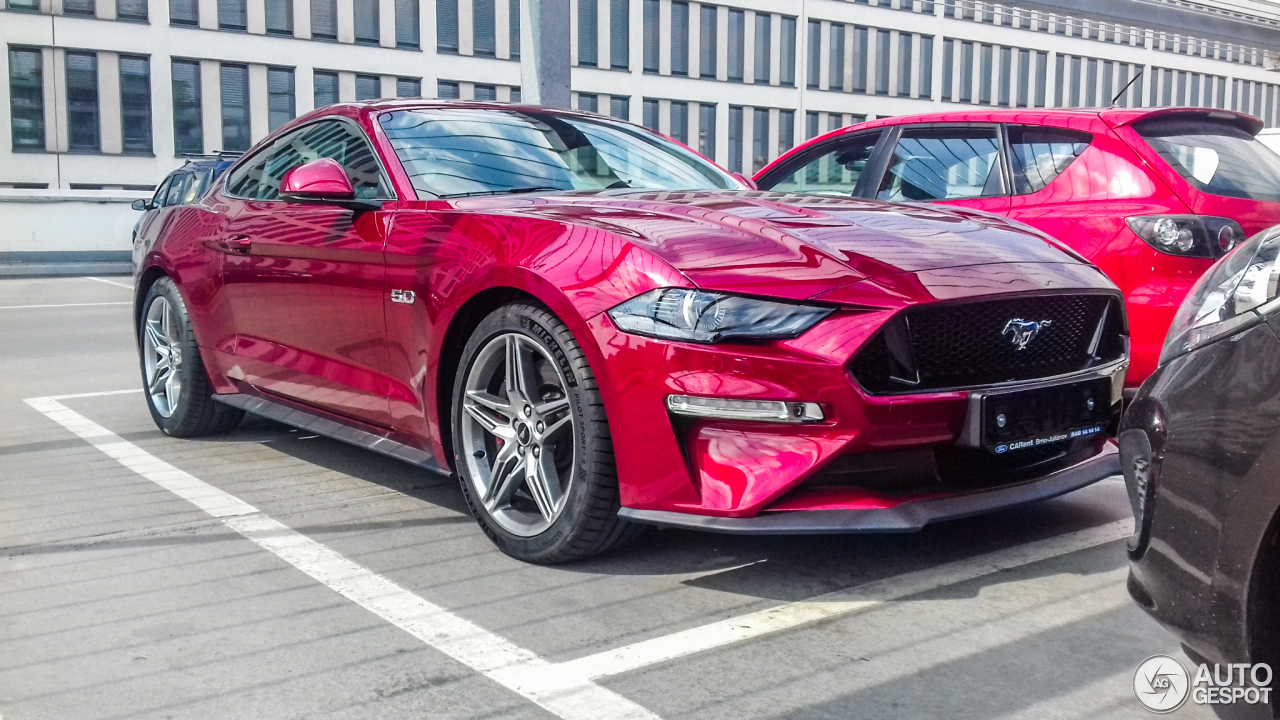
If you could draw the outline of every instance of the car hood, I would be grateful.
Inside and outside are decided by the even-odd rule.
[[[601,193],[560,193],[551,195],[472,199],[458,206],[479,211],[506,212],[604,228],[621,235],[673,266],[701,288],[795,298],[811,297],[846,284],[872,278],[973,265],[1009,263],[1088,265],[1050,239],[997,216],[955,208],[893,204],[864,200],[751,191],[687,192],[608,191]]]

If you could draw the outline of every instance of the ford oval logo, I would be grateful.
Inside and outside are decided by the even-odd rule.
[[[1052,320],[1030,321],[1019,318],[1013,318],[1007,322],[1002,332],[1002,336],[1011,336],[1012,342],[1016,345],[1018,350],[1023,350],[1039,333],[1043,329],[1051,324]]]

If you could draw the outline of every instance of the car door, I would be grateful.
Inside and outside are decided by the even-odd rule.
[[[807,149],[758,178],[759,188],[775,192],[812,194],[842,197],[859,196],[863,194],[875,160],[876,151],[886,133],[881,129],[842,135]]]
[[[1010,205],[1000,127],[996,124],[928,124],[901,126],[886,159],[873,196],[877,199],[894,202],[932,202],[970,208],[1005,215]]]
[[[233,208],[219,244],[224,254],[222,291],[236,326],[235,359],[245,382],[261,390],[378,426],[387,426],[387,356],[384,319],[385,299],[383,245],[387,217],[380,211],[361,211],[338,205],[285,201],[278,195],[283,174],[305,162],[324,157],[338,161],[346,169],[359,200],[386,200],[392,196],[383,170],[361,128],[343,118],[327,118],[285,135],[229,176],[225,188]]]

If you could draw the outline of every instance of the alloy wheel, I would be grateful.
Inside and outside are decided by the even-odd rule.
[[[167,297],[160,295],[154,298],[148,307],[144,319],[142,336],[144,368],[148,396],[155,410],[163,417],[169,418],[177,407],[182,391],[181,369],[183,358],[182,341],[178,326],[177,313]]]
[[[564,376],[557,363],[541,345],[523,334],[511,332],[495,336],[480,350],[470,368],[463,387],[461,434],[468,474],[478,501],[501,528],[515,535],[526,537],[541,533],[551,526],[564,510],[574,475],[574,421]]]

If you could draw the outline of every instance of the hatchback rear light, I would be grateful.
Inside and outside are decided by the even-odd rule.
[[[1246,238],[1240,224],[1231,219],[1213,216],[1171,215],[1130,216],[1125,220],[1133,232],[1158,251],[1163,253],[1177,256],[1211,258],[1221,257]]]

